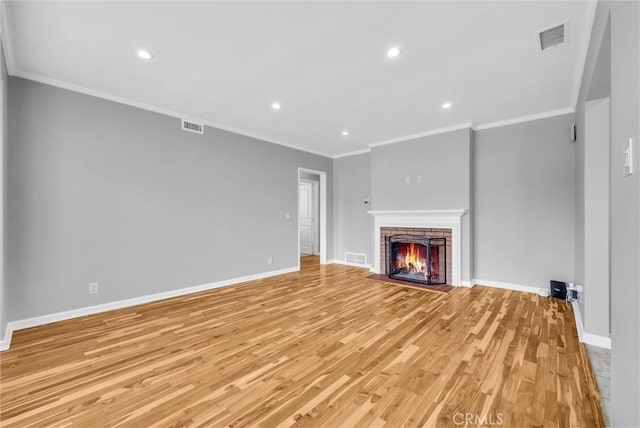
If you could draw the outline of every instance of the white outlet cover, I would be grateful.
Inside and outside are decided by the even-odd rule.
[[[286,220],[290,220],[291,216],[290,212],[286,212],[285,214],[285,218]]]
[[[97,282],[92,282],[88,284],[89,286],[89,294],[98,294],[99,292],[99,283]]]
[[[411,180],[410,176],[406,176],[405,179],[405,184],[408,184],[406,185],[410,184]]]
[[[633,138],[629,138],[627,144],[623,153],[623,172],[625,176],[632,175],[634,171],[633,168]]]
[[[416,175],[416,183],[420,183],[422,182],[422,178],[419,174],[417,177]]]

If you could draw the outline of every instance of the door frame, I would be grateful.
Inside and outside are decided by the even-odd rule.
[[[300,232],[299,209],[300,198],[299,186],[302,179],[301,176],[302,173],[308,173],[318,175],[320,179],[319,186],[319,240],[320,264],[324,265],[328,264],[327,255],[327,172],[299,167],[298,166],[296,188],[296,198],[297,202],[296,209],[297,236],[298,260],[298,271],[300,268]]]

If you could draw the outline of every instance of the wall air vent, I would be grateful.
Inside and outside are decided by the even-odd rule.
[[[537,33],[537,39],[538,47],[541,52],[559,45],[565,44],[567,40],[566,33],[568,21],[561,24],[542,30]]]
[[[345,252],[345,262],[348,264],[358,265],[361,266],[365,266],[367,265],[366,258],[366,254],[349,252]]]
[[[188,121],[182,119],[182,130],[196,133],[203,134],[204,132],[204,125]]]

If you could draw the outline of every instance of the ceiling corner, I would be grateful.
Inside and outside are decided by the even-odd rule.
[[[2,45],[4,52],[5,60],[8,74],[12,76],[15,74],[15,65],[14,46],[9,17],[9,4],[7,0],[0,0],[0,38],[2,41]]]

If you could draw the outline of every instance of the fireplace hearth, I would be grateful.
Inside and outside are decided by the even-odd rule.
[[[429,285],[447,284],[446,237],[437,238],[404,234],[397,234],[385,237],[386,260],[387,266],[386,272],[389,278]]]

